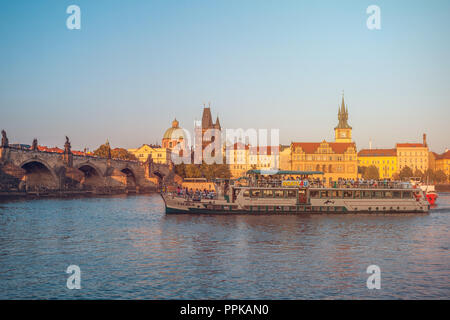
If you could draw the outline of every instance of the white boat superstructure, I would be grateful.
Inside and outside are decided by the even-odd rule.
[[[313,213],[428,213],[430,206],[421,188],[415,188],[409,183],[398,183],[374,187],[328,188],[311,186],[308,181],[304,180],[289,180],[267,183],[250,183],[246,185],[218,185],[218,195],[212,199],[184,194],[170,193],[162,194],[166,207],[166,213],[193,213],[216,214],[290,214]]]

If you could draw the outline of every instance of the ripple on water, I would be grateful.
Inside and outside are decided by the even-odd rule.
[[[436,208],[428,215],[329,215],[281,216],[165,216],[163,203],[158,195],[102,198],[19,201],[2,203],[0,208],[0,299],[80,299],[110,298],[141,299],[340,299],[366,298],[373,299],[427,298],[450,299],[450,259],[449,250],[450,194],[441,194]],[[366,267],[372,264],[380,265],[382,273],[382,289],[374,291],[366,289]],[[70,290],[66,288],[67,275],[65,271],[69,264],[79,265],[82,271],[82,290]]]

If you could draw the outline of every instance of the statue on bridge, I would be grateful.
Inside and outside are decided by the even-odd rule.
[[[38,142],[36,138],[34,138],[32,144],[31,150],[34,151],[38,151]]]
[[[64,153],[66,154],[70,154],[71,152],[71,145],[68,137],[66,135],[66,141],[64,146],[65,148]]]
[[[9,146],[9,142],[7,137],[6,132],[5,130],[2,130],[1,133],[2,134],[1,147],[6,148]]]
[[[66,141],[64,147],[64,153],[62,157],[64,161],[68,167],[72,167],[73,165],[73,155],[71,151],[71,145],[68,137],[66,135]]]

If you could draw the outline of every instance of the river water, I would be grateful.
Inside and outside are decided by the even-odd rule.
[[[126,196],[99,198],[20,200],[0,203],[0,299],[268,299],[355,299],[359,298],[380,299],[450,299],[450,194],[440,194],[437,207],[430,214],[398,215],[344,215],[262,216],[166,216],[160,195]],[[369,265],[379,265],[381,272],[381,289],[369,290],[365,284],[369,275],[365,272]],[[70,264],[81,268],[81,290],[69,290],[66,285],[69,275],[65,271]]]

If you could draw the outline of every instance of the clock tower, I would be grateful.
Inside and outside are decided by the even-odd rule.
[[[352,131],[352,127],[349,126],[347,121],[348,119],[348,107],[345,106],[344,98],[344,94],[342,97],[342,103],[338,110],[338,118],[339,122],[337,126],[335,128],[335,142],[341,142],[348,143],[352,142],[352,136],[351,138]]]

